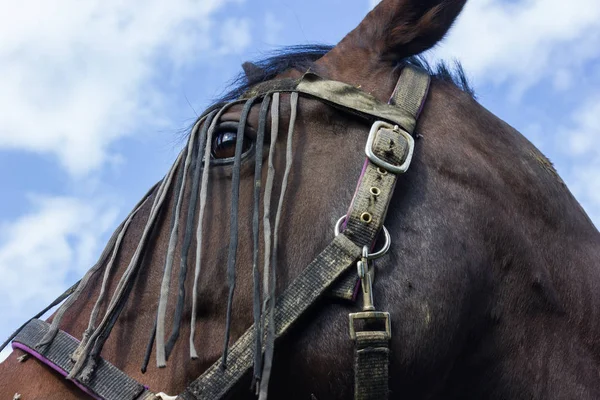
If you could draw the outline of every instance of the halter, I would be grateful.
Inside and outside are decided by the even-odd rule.
[[[373,291],[374,268],[371,261],[386,254],[391,242],[389,234],[383,225],[398,176],[409,169],[415,144],[411,135],[427,95],[430,79],[428,73],[407,64],[402,71],[389,103],[385,104],[354,87],[339,82],[324,80],[308,72],[291,92],[295,96],[301,94],[319,99],[348,112],[376,120],[370,131],[365,149],[366,159],[348,213],[337,221],[333,240],[299,275],[278,298],[272,313],[264,316],[277,339],[284,335],[301,316],[327,292],[346,299],[355,298],[357,290],[362,293],[363,303],[362,311],[349,314],[349,337],[355,344],[355,399],[383,400],[389,397],[388,380],[389,348],[392,333],[390,313],[376,310]],[[223,368],[220,359],[188,386],[176,399],[180,400],[223,399],[237,387],[244,376],[250,372],[255,362],[254,345],[258,334],[253,324],[229,350],[227,368]],[[70,375],[73,367],[72,355],[79,346],[79,341],[59,329],[49,342],[40,347],[39,343],[51,330],[50,324],[33,318],[18,332],[11,345],[36,358],[64,376]],[[95,399],[123,400],[175,399],[162,393],[155,393],[131,378],[110,363],[100,358],[94,374],[90,379],[73,378],[74,383]],[[383,228],[386,240],[382,249],[371,252],[372,246]],[[380,326],[373,330],[359,330],[356,323],[360,320],[367,321],[366,327]],[[208,116],[216,120],[223,110]],[[160,194],[163,198],[167,191],[159,189]]]

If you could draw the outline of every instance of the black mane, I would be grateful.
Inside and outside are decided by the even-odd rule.
[[[290,69],[305,71],[312,67],[314,63],[334,47],[329,45],[300,45],[281,48],[273,52],[267,57],[261,60],[253,62],[264,73],[255,75],[250,79],[242,72],[230,83],[229,89],[216,103],[222,103],[235,100],[255,85],[272,79],[276,76]],[[408,63],[423,68],[433,77],[443,81],[452,83],[462,90],[474,97],[475,95],[464,70],[460,62],[455,61],[453,66],[449,66],[447,62],[441,61],[432,66],[423,56],[414,56],[401,61],[401,63]]]

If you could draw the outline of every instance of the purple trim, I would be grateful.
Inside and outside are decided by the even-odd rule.
[[[355,198],[363,178],[366,172],[369,163],[369,159],[367,158],[364,163],[361,173],[358,180],[352,200],[349,208],[346,214],[346,218],[341,227],[341,231],[345,230],[347,226],[348,217],[352,208],[354,204]],[[357,278],[355,286],[351,300],[355,302],[357,298],[358,294],[358,289],[360,285],[360,281],[358,277]]]
[[[64,370],[59,366],[53,363],[44,356],[36,351],[20,343],[16,342],[12,342],[12,349],[18,349],[34,357],[44,364],[57,372],[64,377],[68,377],[68,372]],[[96,400],[104,400],[103,398],[99,397],[95,394],[88,388],[79,382],[75,380],[71,380],[76,386],[84,392],[89,395]]]
[[[396,84],[396,86],[393,91],[392,94],[389,99],[387,104],[390,105],[392,105],[392,102],[397,92],[398,86],[398,84]],[[401,70],[400,75],[402,72]]]
[[[342,224],[341,231],[345,230],[347,226],[348,217],[353,206],[357,194],[363,178],[365,174],[369,163],[369,159],[367,158],[364,163],[361,173],[358,180],[352,200],[348,210],[346,214],[346,218]],[[357,276],[355,286],[351,300],[355,302],[357,298],[358,294],[358,290],[360,286],[360,280]]]
[[[415,117],[416,121],[418,119],[423,109],[426,102],[426,99],[428,95],[430,87],[431,81],[432,80],[429,80],[427,86],[425,93],[425,94],[419,108]]]
[[[360,280],[357,276],[357,278],[354,290],[352,297],[352,301],[356,302],[361,284]]]

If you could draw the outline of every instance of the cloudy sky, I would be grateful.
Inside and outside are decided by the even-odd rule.
[[[79,278],[94,262],[111,232],[148,188],[166,172],[182,145],[180,133],[225,88],[228,81],[240,71],[240,64],[282,45],[337,42],[360,21],[376,1],[362,0],[169,0],[114,0],[92,1],[62,0],[22,0],[4,3],[0,17],[0,297],[0,342],[28,317],[38,311]],[[432,58],[461,59],[482,104],[531,139],[551,160],[596,225],[600,226],[600,23],[600,2],[596,0],[472,0],[445,42],[428,55]]]

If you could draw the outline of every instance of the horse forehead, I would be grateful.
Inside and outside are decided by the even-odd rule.
[[[318,99],[300,95],[298,109],[300,113],[299,119],[302,119],[302,116],[310,115],[312,121],[323,120],[323,122],[331,122],[332,117],[340,116],[342,118],[341,114],[334,107],[329,107]],[[291,92],[279,92],[280,96],[279,111],[280,123],[288,123],[291,112],[290,98]],[[244,103],[240,103],[232,106],[220,116],[220,121],[239,121],[244,107]],[[252,107],[248,116],[247,125],[258,130],[259,115],[262,102],[258,101]],[[271,119],[271,109],[268,110],[268,118]],[[269,124],[267,124],[267,130],[270,129]]]

